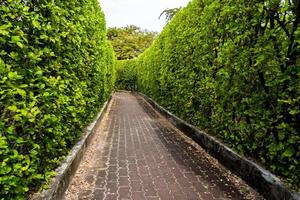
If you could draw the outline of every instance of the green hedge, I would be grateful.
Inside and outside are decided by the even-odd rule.
[[[241,154],[253,158],[264,165],[273,172],[285,178],[290,184],[299,189],[300,181],[300,64],[300,27],[300,6],[298,1],[260,1],[252,0],[248,1],[240,0],[193,0],[185,9],[181,10],[165,28],[155,41],[151,47],[138,58],[137,69],[138,85],[139,89],[182,118],[218,137]]]
[[[79,138],[84,128],[95,116],[113,88],[114,82],[114,57],[112,48],[106,39],[106,31],[104,17],[97,0],[85,0],[73,1],[57,0],[53,1],[37,0],[28,1],[16,0],[9,0],[0,2],[0,138],[0,199],[26,199],[31,192],[37,191],[40,187],[48,182],[53,175],[54,170]]]
[[[117,89],[122,90],[126,90],[133,91],[137,90],[137,85],[136,66],[136,60],[134,59],[130,59],[132,60],[120,60],[116,62],[116,83],[115,85]]]

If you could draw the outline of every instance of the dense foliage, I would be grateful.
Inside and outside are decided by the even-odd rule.
[[[40,186],[50,180],[54,170],[59,164],[79,137],[84,127],[94,118],[113,87],[114,73],[114,60],[113,51],[106,39],[105,20],[97,0],[66,1],[62,0],[51,1],[39,0],[24,1],[20,0],[0,0],[0,135],[0,199],[25,199],[30,192],[38,190]]]
[[[134,91],[137,90],[137,85],[136,66],[136,60],[134,59],[130,59],[132,60],[123,60],[117,61],[116,66],[116,83],[115,85],[117,89],[124,90]]]
[[[115,52],[116,52],[116,58],[119,60],[123,60],[135,58],[149,47],[153,41],[156,35],[156,32],[146,31],[148,30],[143,30],[136,26],[133,25],[125,27],[117,28],[116,27],[108,29],[108,38],[111,42]]]
[[[290,1],[285,0],[281,1],[267,0],[260,1],[252,0],[248,1],[240,0],[194,0],[185,8],[179,11],[154,42],[152,46],[139,56],[137,64],[138,89],[149,95],[165,107],[191,123],[200,127],[217,136],[240,153],[257,160],[266,166],[273,172],[283,177],[292,185],[299,188],[300,182],[300,65],[300,27],[300,4],[298,0]]]

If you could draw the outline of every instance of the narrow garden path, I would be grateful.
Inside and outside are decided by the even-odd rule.
[[[140,97],[130,93],[122,92],[114,94],[105,117],[99,124],[94,138],[83,159],[75,176],[64,197],[65,200],[76,199],[93,199],[98,200],[107,199],[134,199],[138,200],[149,199],[156,199],[167,200],[171,199],[182,200],[194,200],[198,199],[202,200],[249,199],[263,199],[241,180],[232,174],[210,156],[200,147],[175,128],[165,119],[157,113]]]

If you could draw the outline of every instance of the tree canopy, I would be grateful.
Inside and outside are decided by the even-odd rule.
[[[115,52],[118,60],[123,60],[135,58],[149,47],[155,38],[157,34],[158,33],[146,30],[145,30],[133,25],[129,25],[131,26],[121,27],[117,27],[109,28],[108,31],[108,35],[107,33],[108,38],[111,42]]]
[[[181,7],[177,8],[166,9],[160,14],[159,19],[164,15],[165,17],[165,19],[167,23],[171,21],[171,19],[183,8]]]

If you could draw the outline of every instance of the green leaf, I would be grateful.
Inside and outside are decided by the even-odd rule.
[[[288,158],[293,156],[295,152],[294,148],[291,146],[289,146],[288,149],[286,149],[282,155],[284,157],[288,157]]]
[[[41,26],[39,22],[35,20],[32,21],[33,26],[37,28],[37,29],[41,29]]]
[[[4,31],[10,28],[11,26],[12,28],[12,23],[8,22],[10,23],[5,24],[0,26],[0,32],[1,30]]]
[[[0,58],[0,73],[4,73],[6,70],[4,61]]]
[[[24,99],[26,96],[26,91],[22,89],[17,88],[16,91],[17,89],[17,94],[21,95]]]
[[[10,80],[16,80],[24,78],[20,75],[18,75],[18,72],[10,72],[9,71],[8,76]]]
[[[11,42],[14,43],[20,42],[23,40],[19,37],[21,36],[12,36],[11,38]]]
[[[3,30],[0,29],[0,35],[8,36],[9,35],[9,31]]]
[[[6,165],[6,163],[2,163],[0,166],[0,175],[2,175],[9,174],[12,170],[12,168],[11,167]]]
[[[18,111],[18,107],[17,109],[16,105],[11,105],[13,106],[9,106],[8,109],[13,112],[17,112]]]
[[[17,46],[21,47],[19,48],[24,48],[24,45],[20,42],[15,43],[17,44]]]
[[[288,112],[292,115],[296,115],[300,113],[300,110],[298,109],[293,109]]]
[[[25,142],[23,138],[22,137],[18,137],[20,138],[17,138],[16,142],[18,143],[16,144],[21,144]]]

